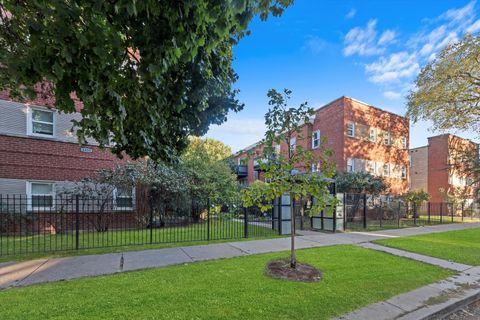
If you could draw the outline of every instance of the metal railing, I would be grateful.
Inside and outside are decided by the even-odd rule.
[[[384,196],[375,196],[364,194],[346,194],[344,207],[345,213],[345,228],[354,230],[359,229],[375,229],[398,228],[413,226],[419,226],[450,223],[473,222],[480,222],[480,209],[473,204],[469,205],[455,205],[451,203],[439,202],[424,202],[420,205],[410,204],[400,201],[392,201]]]
[[[156,199],[143,199],[104,197],[57,196],[0,195],[0,255],[17,255],[61,251],[123,246],[129,246],[168,243],[263,237],[276,236],[279,232],[273,229],[271,213],[261,213],[257,210],[245,208],[237,203],[214,203],[209,200],[201,202],[192,199],[166,202]]]

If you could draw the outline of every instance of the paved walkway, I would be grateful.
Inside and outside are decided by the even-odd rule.
[[[0,289],[11,287],[26,286],[38,283],[73,279],[83,277],[111,274],[119,272],[162,267],[172,265],[208,260],[236,257],[248,255],[290,250],[290,238],[277,238],[275,239],[257,240],[205,245],[138,251],[124,252],[123,266],[120,265],[122,253],[80,256],[50,259],[42,259],[20,262],[4,263],[0,264]],[[326,233],[307,234],[296,238],[296,245],[297,249],[318,247],[342,244],[360,244],[379,239],[402,236],[414,235],[480,227],[480,223],[473,223],[469,224],[448,224],[444,225],[380,231],[376,232],[358,232],[330,234]]]

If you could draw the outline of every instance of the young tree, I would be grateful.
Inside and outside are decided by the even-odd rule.
[[[388,190],[389,186],[382,177],[378,177],[374,176],[368,172],[343,172],[336,175],[335,179],[337,192],[352,193],[351,198],[349,198],[352,202],[351,212],[357,212],[361,204],[362,194],[368,194],[377,195]]]
[[[62,112],[74,112],[74,96],[83,103],[82,119],[74,124],[81,143],[88,137],[93,138],[103,146],[112,145],[112,151],[119,155],[125,152],[135,159],[147,155],[153,159],[172,160],[187,144],[187,135],[204,135],[210,125],[224,122],[229,111],[240,111],[243,106],[236,98],[237,91],[231,87],[238,77],[232,68],[233,46],[247,33],[247,27],[252,18],[258,14],[263,21],[270,14],[277,17],[293,0],[257,0],[223,1],[201,0],[171,1],[146,0],[142,1],[127,0],[122,1],[82,0],[74,1],[1,1],[0,9],[0,89],[9,89],[11,95],[33,98],[36,94],[35,86],[44,86],[42,94],[53,95],[55,107]]]
[[[419,208],[422,204],[424,202],[429,200],[431,195],[427,192],[423,190],[416,191],[414,190],[410,190],[399,197],[407,204],[407,208],[413,208],[411,207]],[[416,214],[416,212],[413,213]]]
[[[317,214],[322,210],[333,210],[335,203],[335,198],[330,197],[329,186],[334,173],[334,165],[329,159],[333,152],[322,144],[319,152],[315,153],[302,147],[298,142],[305,138],[301,135],[303,125],[309,122],[314,110],[308,107],[306,102],[296,108],[289,106],[291,91],[286,89],[281,93],[271,88],[268,93],[270,107],[265,117],[267,129],[263,142],[263,152],[259,160],[266,182],[256,182],[242,191],[242,196],[245,206],[250,207],[256,205],[263,211],[271,209],[273,200],[286,194],[290,195],[291,225],[291,243],[290,268],[296,268],[297,264],[295,252],[295,218],[294,201],[310,197],[315,199],[310,210],[311,215]],[[287,144],[288,150],[279,153],[275,151],[275,146],[283,142]],[[320,173],[311,171],[312,164],[320,166]]]

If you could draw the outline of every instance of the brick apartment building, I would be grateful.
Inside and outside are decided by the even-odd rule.
[[[472,200],[474,197],[474,192],[476,188],[474,184],[475,179],[466,172],[464,165],[472,156],[478,156],[478,144],[466,139],[450,134],[444,134],[428,138],[428,145],[421,147],[410,149],[411,166],[410,177],[410,188],[413,190],[423,190],[428,192],[431,196],[430,202],[439,202],[444,201],[444,196],[442,192],[448,191],[452,192],[456,189]]]
[[[408,149],[409,133],[409,122],[407,118],[392,113],[367,104],[349,97],[343,96],[316,110],[314,116],[309,123],[302,126],[301,140],[292,142],[292,144],[301,145],[305,148],[320,152],[318,148],[322,137],[328,137],[328,147],[334,150],[335,154],[332,160],[335,161],[337,171],[351,171],[356,172],[367,171],[377,176],[382,176],[390,185],[390,194],[402,194],[408,190],[409,153]],[[261,177],[255,157],[250,154],[260,154],[262,146],[257,143],[236,153],[234,158],[238,165],[237,173],[240,183],[245,185]],[[288,149],[284,142],[279,148],[282,152]]]
[[[127,160],[120,160],[107,149],[105,150],[100,149],[95,141],[89,141],[88,145],[79,145],[76,136],[71,132],[72,120],[81,118],[80,113],[68,114],[59,113],[54,109],[48,108],[42,105],[51,105],[51,101],[39,98],[28,104],[12,101],[6,92],[1,92],[0,97],[0,195],[12,194],[21,195],[54,197],[57,189],[70,181],[80,180],[85,177],[94,175],[101,168],[111,168],[116,164],[124,162]],[[123,191],[118,191],[119,196]]]

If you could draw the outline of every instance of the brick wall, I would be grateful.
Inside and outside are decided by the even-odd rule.
[[[341,97],[316,110],[314,119],[312,124],[305,125],[302,129],[303,140],[297,138],[297,145],[301,145],[305,148],[311,149],[313,131],[320,130],[321,137],[327,137],[327,147],[332,148],[335,154],[332,159],[335,163],[338,171],[346,171],[347,158],[357,158],[366,160],[379,161],[407,167],[407,176],[408,178],[409,158],[408,151],[409,123],[406,118],[368,105],[347,97]],[[384,146],[380,136],[377,142],[371,142],[366,136],[366,139],[360,137],[352,138],[346,136],[346,122],[354,122],[368,132],[368,127],[374,127],[383,132],[390,132],[392,136],[392,146]],[[408,179],[392,178],[385,178],[391,184],[390,193],[400,194],[408,191]],[[249,182],[253,182],[253,159],[249,160]],[[400,142],[403,136],[408,143],[405,149]],[[238,155],[235,159],[247,157],[247,152]],[[288,146],[282,142],[282,151],[286,152]],[[259,146],[254,149],[258,152]],[[313,152],[321,152],[320,149]]]
[[[80,151],[81,146],[77,144],[73,143],[50,141],[42,139],[5,136],[0,136],[0,178],[17,179],[44,180],[64,181],[65,180],[77,180],[92,175],[98,170],[104,168],[110,168],[117,164],[128,162],[127,158],[120,160],[108,150],[102,150],[95,146],[85,146],[92,150],[92,153],[86,153]]]

